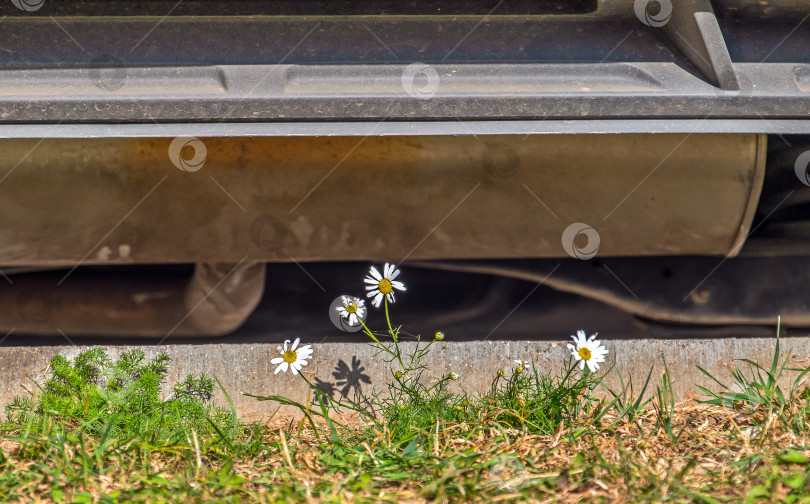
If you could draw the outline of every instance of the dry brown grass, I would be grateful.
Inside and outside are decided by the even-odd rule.
[[[238,456],[224,456],[223,446],[208,444],[149,450],[131,443],[113,447],[119,454],[78,479],[72,472],[80,471],[80,451],[90,452],[98,446],[90,439],[68,448],[64,457],[32,459],[31,445],[21,451],[19,441],[4,438],[0,443],[5,458],[4,469],[34,476],[21,479],[15,490],[18,502],[55,502],[53,488],[63,488],[65,498],[86,495],[89,502],[157,501],[171,495],[171,501],[238,501],[272,502],[282,500],[314,502],[366,501],[414,502],[455,501],[496,502],[741,502],[758,493],[764,502],[803,502],[808,494],[806,465],[786,457],[787,448],[810,446],[810,434],[799,435],[775,420],[764,430],[756,426],[756,418],[719,407],[687,404],[676,407],[675,432],[683,431],[674,442],[659,425],[652,407],[633,419],[610,426],[615,419],[608,414],[597,423],[574,426],[575,438],[570,428],[561,427],[552,435],[533,435],[519,430],[490,427],[470,431],[470,425],[441,425],[411,459],[403,456],[403,448],[387,445],[385,428],[375,436],[343,434],[345,445],[338,447],[323,442],[305,422],[293,421],[260,433],[263,450]]]
[[[806,466],[788,461],[784,455],[787,448],[810,446],[810,434],[798,436],[784,425],[772,420],[766,430],[756,426],[756,417],[719,407],[690,404],[676,407],[675,431],[681,434],[674,442],[658,424],[655,412],[651,407],[635,419],[607,427],[614,419],[607,415],[572,440],[571,431],[561,427],[554,435],[532,435],[518,430],[493,428],[478,430],[474,436],[462,436],[469,426],[441,425],[437,442],[426,447],[424,461],[414,469],[414,479],[397,482],[388,481],[383,477],[374,477],[367,491],[338,490],[333,496],[348,499],[392,500],[399,502],[418,502],[467,500],[485,502],[515,501],[572,503],[587,502],[715,502],[741,502],[760,493],[764,502],[780,502],[809,495]],[[360,467],[341,474],[325,474],[329,468],[319,460],[323,447],[318,447],[316,437],[303,426],[302,435],[289,442],[293,450],[267,463],[238,466],[251,480],[259,478],[271,468],[280,469],[308,488],[340,485],[346,476],[359,475]],[[478,457],[472,467],[454,467],[449,475],[441,461],[473,454]],[[378,468],[381,463],[374,453],[386,442],[382,433],[374,442],[362,444],[368,459]],[[447,479],[445,492],[433,493],[436,480]],[[307,500],[318,501],[330,500],[310,494]],[[464,495],[458,490],[466,486],[475,490]],[[276,480],[280,485],[287,477]],[[281,439],[277,431],[272,437]]]

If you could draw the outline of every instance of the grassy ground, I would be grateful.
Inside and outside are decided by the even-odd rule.
[[[0,432],[0,502],[268,502],[291,501],[336,502],[515,501],[570,502],[810,502],[810,427],[810,401],[800,370],[789,388],[778,387],[776,379],[784,372],[778,350],[766,368],[749,362],[730,385],[718,383],[706,394],[707,404],[674,404],[668,374],[650,379],[645,389],[653,395],[647,402],[637,399],[645,385],[614,391],[606,390],[597,377],[568,366],[557,374],[542,374],[530,367],[495,377],[491,391],[477,396],[456,395],[441,386],[415,396],[391,393],[373,398],[375,421],[361,421],[324,403],[308,409],[309,418],[271,423],[242,423],[228,405],[210,404],[216,381],[205,376],[191,377],[174,386],[168,396],[160,392],[169,362],[165,356],[147,362],[137,350],[112,363],[99,349],[81,354],[73,363],[57,357],[51,365],[52,377],[34,396],[19,399],[10,406]]]

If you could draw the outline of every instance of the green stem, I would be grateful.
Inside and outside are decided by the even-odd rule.
[[[425,347],[420,350],[418,354],[415,358],[414,360],[418,361],[419,360],[426,354],[428,350],[437,340],[433,339],[435,340],[430,341]]]
[[[379,340],[370,330],[366,325],[363,320],[358,317],[358,319],[363,327],[366,333],[377,345],[381,349],[394,356],[398,357],[397,353],[390,350],[386,345],[382,344]]]
[[[410,371],[409,367],[406,367],[401,357],[401,351],[398,345],[398,339],[396,334],[392,327],[390,320],[388,306],[387,297],[384,297],[384,306],[386,318],[387,323],[389,332],[393,339],[396,351],[395,354],[402,370],[406,374]]]
[[[391,324],[389,316],[388,304],[387,300],[387,296],[385,297],[384,298],[384,306],[387,324],[388,325],[388,329],[392,336],[395,342],[397,342],[397,338],[394,334]]]
[[[422,395],[426,395],[430,393],[433,389],[442,384],[450,380],[450,379],[446,377],[439,380],[439,381],[429,388]]]

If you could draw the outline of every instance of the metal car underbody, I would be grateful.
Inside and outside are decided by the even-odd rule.
[[[239,330],[245,339],[266,332],[337,332],[333,326],[309,325],[367,261],[406,262],[421,300],[404,301],[404,310],[425,325],[454,326],[467,337],[540,337],[557,330],[563,319],[613,316],[625,334],[753,334],[771,327],[779,314],[789,331],[810,329],[810,175],[810,3],[792,0],[513,0],[197,2],[17,2],[0,6],[0,330],[4,334],[155,338],[221,336]],[[542,301],[504,326],[507,319],[540,288]]]

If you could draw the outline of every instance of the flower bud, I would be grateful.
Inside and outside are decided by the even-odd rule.
[[[498,377],[504,377],[505,374],[503,369],[499,369],[496,374],[497,374]]]
[[[439,331],[437,331],[434,336],[434,340],[437,341],[441,341],[445,339],[445,336],[443,332]]]
[[[395,377],[398,379],[402,378],[403,374],[401,371],[396,371],[395,373]]]
[[[459,377],[459,375],[453,371],[452,371],[448,374],[448,378],[451,380],[457,380]]]

